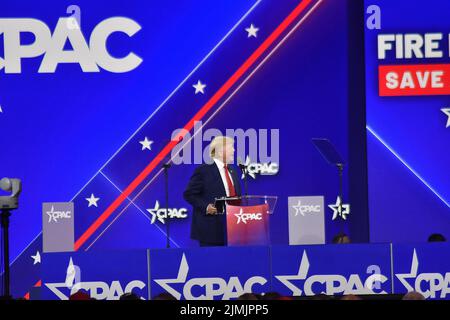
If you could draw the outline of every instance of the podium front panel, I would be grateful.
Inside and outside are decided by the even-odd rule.
[[[264,245],[270,245],[269,222],[269,208],[268,204],[261,204],[263,205],[249,206],[239,206],[227,205],[227,238],[228,246]]]

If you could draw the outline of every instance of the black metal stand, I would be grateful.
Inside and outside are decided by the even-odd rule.
[[[340,214],[342,215],[343,193],[343,178],[344,160],[337,151],[333,144],[327,139],[321,138],[313,138],[312,142],[323,157],[329,164],[337,167],[339,176],[339,193],[338,197],[340,198],[340,203],[338,209]],[[340,224],[341,228],[341,234],[345,233],[344,232],[344,220],[341,215],[341,220]]]
[[[343,194],[343,174],[344,164],[340,163],[338,163],[337,166],[339,174],[339,196],[341,200],[339,204],[339,206],[338,210],[342,213]],[[341,219],[341,234],[344,234],[344,219]]]
[[[247,180],[248,175],[247,172],[247,168],[245,168],[244,173],[244,194],[247,198],[248,194],[248,187],[247,182],[248,178]]]
[[[166,248],[170,248],[170,217],[168,216],[169,212],[169,187],[168,170],[171,166],[172,165],[168,162],[163,165],[165,178],[165,196],[166,212],[167,216],[166,223]]]
[[[9,218],[11,214],[9,210],[2,209],[0,215],[2,232],[3,234],[3,259],[4,271],[3,280],[4,284],[3,289],[4,290],[3,294],[0,298],[0,300],[7,300],[12,299],[10,292],[10,277],[9,254],[9,236],[8,232],[9,226]]]
[[[248,178],[247,180],[248,175],[247,166],[243,164],[239,164],[239,166],[244,176],[244,195],[243,200],[244,198],[247,204],[248,202],[248,183],[247,185]]]

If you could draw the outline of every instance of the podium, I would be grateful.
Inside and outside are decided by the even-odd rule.
[[[274,211],[277,200],[277,196],[263,196],[252,195],[247,196],[216,199],[215,205],[219,213],[226,215],[227,235],[227,242],[228,246],[241,246],[264,245],[270,245],[270,217]]]

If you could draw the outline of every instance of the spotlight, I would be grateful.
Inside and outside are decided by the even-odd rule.
[[[8,196],[0,196],[0,209],[5,210],[13,210],[18,208],[18,202],[19,196],[22,190],[21,180],[17,179],[4,178],[0,180],[0,189],[12,193]]]
[[[1,248],[3,257],[3,268],[4,272],[3,281],[3,294],[0,298],[1,300],[6,299],[6,300],[11,299],[10,292],[10,277],[9,244],[9,220],[11,213],[11,211],[18,208],[19,201],[18,201],[22,188],[21,184],[21,180],[15,179],[4,178],[0,180],[0,189],[11,193],[7,196],[0,196],[0,220],[1,228],[3,236],[3,248]]]

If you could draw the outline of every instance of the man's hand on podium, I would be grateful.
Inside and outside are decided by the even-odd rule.
[[[217,214],[217,210],[213,204],[209,204],[207,208],[207,214],[209,215],[213,215]]]

